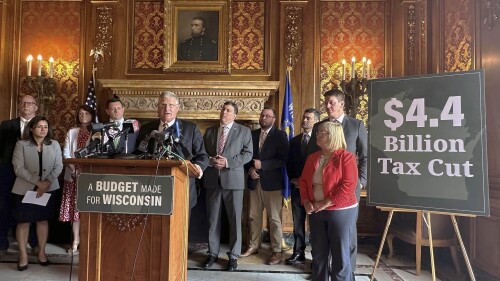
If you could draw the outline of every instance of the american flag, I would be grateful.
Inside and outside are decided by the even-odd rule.
[[[87,96],[85,104],[90,107],[94,109],[96,113],[95,120],[96,118],[95,122],[98,123],[97,110],[96,98],[94,81],[93,76],[92,76],[89,82],[87,92]]]

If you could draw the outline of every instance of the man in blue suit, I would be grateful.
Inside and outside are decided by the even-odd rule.
[[[123,103],[119,97],[115,96],[107,100],[106,107],[106,112],[109,117],[109,122],[117,122],[118,126],[117,128],[120,132],[123,131],[124,122],[136,122],[136,128],[128,131],[126,135],[124,134],[118,137],[113,145],[114,153],[133,153],[135,149],[136,142],[139,132],[138,124],[136,120],[125,120],[124,116],[125,110]]]
[[[204,186],[206,190],[206,201],[209,223],[209,255],[203,266],[205,268],[211,267],[218,257],[220,245],[222,202],[226,208],[230,231],[230,235],[228,258],[227,271],[233,271],[237,269],[237,259],[241,253],[242,234],[241,223],[245,178],[244,165],[252,159],[253,151],[251,133],[249,128],[234,122],[238,112],[238,107],[233,101],[224,102],[220,115],[220,125],[213,126],[207,129],[204,138],[205,147],[209,156],[209,163],[204,176]]]
[[[287,171],[290,181],[294,187],[291,191],[291,199],[293,223],[294,227],[293,233],[294,237],[294,246],[292,256],[285,260],[285,263],[290,265],[299,264],[303,264],[305,261],[305,250],[306,246],[305,239],[305,228],[306,212],[301,202],[299,184],[299,179],[300,177],[307,158],[307,147],[308,143],[311,138],[312,131],[314,124],[318,122],[320,117],[319,111],[313,108],[309,108],[304,111],[301,125],[303,132],[290,140],[290,146],[287,164]]]
[[[282,224],[281,220],[282,210],[282,190],[284,186],[283,177],[283,168],[286,164],[288,153],[288,138],[285,132],[277,129],[273,127],[276,117],[275,111],[269,107],[265,107],[261,112],[259,122],[261,128],[256,130],[252,131],[253,149],[253,160],[245,166],[248,171],[249,202],[250,206],[249,212],[250,238],[249,244],[246,250],[241,256],[244,257],[257,253],[261,243],[262,225],[263,210],[265,209],[268,217],[272,254],[267,263],[273,265],[281,263],[282,256],[281,252],[282,232]]]
[[[308,155],[319,150],[319,148],[316,143],[316,133],[320,124],[324,122],[338,122],[342,124],[348,151],[356,155],[358,167],[358,180],[356,189],[356,193],[358,204],[360,200],[360,193],[363,186],[366,186],[367,180],[367,144],[368,142],[367,131],[362,121],[352,117],[348,116],[344,113],[345,98],[345,94],[341,91],[337,89],[333,89],[324,93],[324,102],[325,110],[328,115],[328,118],[314,125],[311,138],[308,145]],[[350,249],[351,261],[352,269],[353,274],[356,268],[357,246],[357,229],[355,224],[353,233],[351,237],[351,245]],[[331,261],[334,263],[338,261]]]

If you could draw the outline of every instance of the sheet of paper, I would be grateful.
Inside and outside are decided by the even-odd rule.
[[[45,193],[40,197],[38,198],[36,197],[37,193],[36,191],[27,191],[27,192],[22,201],[22,203],[26,203],[35,204],[43,206],[46,206],[51,195],[52,194],[46,193]]]

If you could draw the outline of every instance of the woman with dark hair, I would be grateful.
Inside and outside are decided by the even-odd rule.
[[[40,265],[45,266],[49,264],[45,251],[48,234],[48,220],[53,217],[54,207],[54,196],[50,196],[48,203],[44,206],[27,203],[22,203],[23,198],[28,191],[36,191],[37,197],[41,197],[45,193],[52,194],[55,190],[59,189],[58,177],[61,172],[63,167],[61,149],[57,141],[52,139],[52,132],[50,124],[46,117],[40,116],[36,116],[28,123],[29,133],[29,138],[25,140],[21,140],[16,143],[12,161],[16,178],[12,191],[14,193],[15,203],[14,215],[18,224],[16,231],[16,241],[17,239],[20,254],[17,269],[21,271],[28,269],[27,243],[30,223],[36,222],[37,235],[39,251],[38,254],[38,261]]]
[[[81,170],[81,166],[70,164],[66,166],[64,177],[64,185],[60,210],[59,221],[66,222],[72,222],[72,234],[73,232],[72,246],[68,249],[68,253],[77,254],[80,238],[79,232],[80,226],[80,215],[76,208],[76,204],[77,184],[76,179]],[[79,149],[85,147],[89,144],[91,133],[88,128],[89,126],[95,118],[95,110],[87,105],[80,105],[77,111],[76,123],[78,127],[71,128],[67,133],[63,151],[63,158],[66,159],[75,157],[74,153]]]
[[[317,133],[317,144],[321,150],[310,155],[307,159],[299,181],[300,187],[301,200],[309,217],[313,261],[312,266],[312,280],[317,281],[354,281],[350,259],[350,238],[356,222],[357,202],[355,191],[358,179],[358,173],[355,156],[346,150],[346,143],[341,123],[325,122],[319,126]],[[332,262],[331,277],[328,268],[328,255],[332,255]]]

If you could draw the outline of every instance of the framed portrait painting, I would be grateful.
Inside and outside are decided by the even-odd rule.
[[[195,0],[185,1],[165,0],[165,39],[164,58],[165,58],[163,70],[166,72],[205,72],[230,73],[231,16],[231,0],[221,1],[209,1]]]

